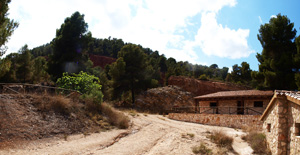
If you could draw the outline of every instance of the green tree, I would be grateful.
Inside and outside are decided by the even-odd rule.
[[[33,82],[37,83],[43,81],[48,81],[49,77],[50,77],[48,73],[46,72],[47,68],[47,62],[45,58],[43,57],[38,57],[33,60],[33,75],[35,75],[31,78],[33,78]]]
[[[134,106],[135,97],[135,93],[139,92],[138,91],[143,89],[145,85],[144,83],[146,79],[145,71],[147,66],[146,61],[146,55],[141,49],[139,46],[132,44],[128,44],[124,46],[118,54],[118,58],[117,62],[113,63],[111,67],[111,69],[109,73],[112,78],[113,82],[113,86],[115,93],[113,94],[119,94],[122,92],[130,91],[131,93],[132,105]]]
[[[65,72],[61,78],[58,78],[57,82],[56,82],[60,88],[71,89],[76,90],[81,93],[87,96],[88,97],[93,99],[94,103],[100,104],[102,102],[103,96],[102,92],[101,91],[101,87],[99,78],[92,75],[90,75],[85,72],[82,71],[78,74],[72,73],[74,74],[69,74]]]
[[[49,71],[55,78],[60,77],[63,72],[68,72],[72,73],[75,72],[75,73],[85,69],[84,65],[88,58],[85,49],[86,49],[91,38],[91,33],[87,31],[88,25],[84,20],[84,15],[79,13],[80,12],[76,12],[70,17],[66,18],[64,22],[61,26],[56,32],[56,36],[51,43],[53,47],[53,54],[50,59],[49,66]]]
[[[226,81],[231,82],[239,83],[243,84],[250,85],[252,79],[251,76],[252,69],[251,71],[250,66],[247,62],[243,62],[242,61],[241,66],[240,66],[236,64],[232,66],[232,70],[230,74],[227,75],[226,80]]]
[[[296,34],[296,29],[294,29],[294,23],[291,23],[288,17],[280,14],[277,15],[277,16],[270,19],[269,23],[260,26],[258,37],[258,39],[262,45],[263,49],[262,53],[256,56],[260,64],[259,67],[259,71],[264,77],[264,86],[270,89],[284,89],[288,90],[291,89],[295,89],[295,84],[293,68],[294,68],[293,57],[296,53],[296,47],[294,41]]]
[[[0,57],[6,52],[7,48],[5,45],[15,29],[17,28],[19,24],[13,20],[9,19],[8,16],[8,11],[9,9],[8,4],[12,1],[10,0],[0,0]]]
[[[32,63],[33,65],[31,58],[32,56],[29,50],[27,45],[24,45],[19,51],[19,55],[20,55],[18,59],[18,66],[19,64],[17,71],[17,78],[21,80],[23,83],[27,82],[31,82],[32,80]]]
[[[296,38],[295,43],[296,41],[297,53],[295,56],[294,61],[296,66],[295,69],[296,72],[295,77],[295,81],[299,91],[300,89],[300,35]]]

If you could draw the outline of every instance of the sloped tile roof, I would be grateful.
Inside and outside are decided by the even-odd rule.
[[[269,91],[251,90],[242,90],[238,91],[223,91],[215,93],[199,96],[198,96],[193,99],[199,100],[216,99],[216,98],[220,99],[225,98],[231,98],[254,97],[272,97],[274,93],[273,91]]]
[[[286,97],[283,99],[285,99],[292,102],[293,103],[300,105],[300,93],[298,92],[293,91],[279,90],[275,90],[274,96],[273,97],[265,110],[260,119],[260,120],[264,120],[264,119],[268,114],[268,112],[273,108],[270,108],[274,105],[272,104],[275,104],[275,100],[279,97]]]

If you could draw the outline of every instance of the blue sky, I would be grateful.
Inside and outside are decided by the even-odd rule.
[[[184,0],[108,0],[28,0],[13,0],[10,4],[9,17],[18,21],[20,25],[7,44],[8,48],[7,54],[13,52],[17,52],[23,45],[28,44],[29,48],[33,48],[49,42],[54,38],[56,29],[60,27],[66,17],[77,11],[85,15],[85,20],[88,24],[94,38],[106,38],[110,36],[116,38],[120,38],[127,42],[138,44],[158,51],[168,57],[172,57],[179,61],[188,61],[194,64],[210,65],[216,63],[220,68],[225,67],[230,67],[235,64],[240,64],[244,61],[248,62],[252,70],[258,70],[258,63],[256,57],[256,53],[260,53],[262,49],[257,37],[258,31],[261,24],[267,23],[272,16],[278,14],[287,15],[290,20],[295,23],[296,30],[299,31],[300,24],[299,11],[300,1],[296,0],[291,0],[285,1],[281,0]]]

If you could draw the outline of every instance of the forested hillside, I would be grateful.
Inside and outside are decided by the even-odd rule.
[[[173,57],[168,58],[159,52],[142,46],[137,44],[124,42],[122,39],[113,38],[109,37],[104,39],[94,38],[88,30],[88,23],[85,22],[83,13],[75,12],[62,23],[61,27],[56,30],[56,37],[48,43],[32,49],[25,45],[16,53],[12,53],[8,55],[0,61],[0,82],[7,82],[37,83],[46,82],[55,85],[58,78],[61,78],[65,72],[75,76],[76,75],[71,73],[78,73],[82,71],[99,78],[105,100],[126,100],[134,103],[135,98],[135,94],[148,89],[168,85],[168,78],[171,76],[182,76],[191,77],[202,80],[209,80],[230,82],[259,89],[282,89],[293,90],[300,86],[300,38],[296,36],[296,30],[293,24],[288,17],[280,14],[275,18],[271,18],[269,23],[262,25],[259,30],[258,39],[261,43],[263,49],[262,53],[257,53],[257,58],[260,64],[259,71],[252,71],[248,63],[234,64],[230,73],[228,67],[219,68],[217,62],[209,66],[198,64],[192,64],[186,61],[176,61]],[[92,55],[104,56],[111,59],[107,65],[94,65],[99,63],[97,59],[90,59]]]

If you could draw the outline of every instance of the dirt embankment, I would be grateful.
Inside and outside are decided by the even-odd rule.
[[[179,87],[170,85],[165,87],[157,88],[150,89],[142,93],[137,97],[136,101],[136,105],[139,110],[151,112],[156,113],[168,113],[172,108],[177,107],[184,107],[182,106],[188,107],[193,106],[194,102],[194,98],[193,100],[194,95],[192,93],[185,91]]]
[[[90,54],[89,57],[90,59],[93,63],[93,67],[100,66],[102,68],[103,68],[107,65],[112,63],[116,61],[116,59],[114,58],[103,56]]]
[[[55,101],[50,99],[54,97],[50,97],[41,95],[32,95],[28,94],[24,95],[18,94],[0,94],[0,148],[20,140],[33,140],[51,137],[58,135],[81,133],[88,131],[97,125],[88,118],[82,110],[85,105],[74,102],[71,102],[70,99],[59,97],[55,97]],[[49,110],[49,105],[52,105],[54,110]]]
[[[168,84],[171,85],[179,86],[180,87],[186,91],[190,92],[197,96],[213,93],[221,91],[228,91],[243,90],[247,90],[251,88],[236,85],[227,83],[217,82],[208,81],[202,80],[192,79],[194,78],[189,78],[181,76],[171,76],[168,80]]]
[[[147,155],[158,155],[162,154],[167,155],[193,155],[192,147],[198,146],[202,143],[211,150],[213,154],[235,154],[229,150],[225,152],[208,138],[210,133],[215,130],[219,130],[234,138],[233,144],[232,145],[234,150],[237,154],[246,155],[251,154],[252,150],[247,143],[242,140],[241,137],[244,133],[238,130],[222,127],[208,126],[171,120],[166,117],[158,115],[153,115],[139,114],[131,118],[134,126],[127,130],[114,130],[107,132],[97,133],[85,136],[81,134],[69,136],[67,139],[59,138],[44,139],[30,142],[12,149],[8,149],[0,150],[0,154],[14,154],[18,155],[29,154],[65,154],[83,155],[81,154],[109,155],[113,154],[124,155],[142,154]]]

